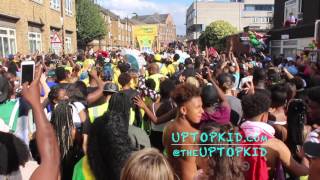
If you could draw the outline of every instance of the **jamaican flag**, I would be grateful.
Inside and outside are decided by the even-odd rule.
[[[87,157],[88,156],[85,156],[75,165],[73,173],[73,177],[72,180],[95,180],[95,179],[90,169],[89,164]]]

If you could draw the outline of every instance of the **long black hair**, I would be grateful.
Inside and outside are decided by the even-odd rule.
[[[90,167],[94,175],[97,180],[113,180],[120,179],[120,174],[125,162],[133,150],[131,146],[130,147],[131,142],[128,133],[129,120],[130,104],[130,99],[123,93],[116,93],[110,98],[109,104],[108,111],[102,116],[96,119],[90,129],[90,132],[88,138],[88,158]]]
[[[297,148],[298,145],[302,146],[304,141],[304,126],[306,123],[307,108],[306,105],[303,100],[299,99],[292,99],[288,105],[287,118],[288,133],[287,144],[292,154],[295,155],[298,149]]]
[[[74,126],[72,116],[72,108],[69,101],[60,101],[53,110],[51,119],[51,123],[56,133],[57,138],[60,149],[61,159],[63,159],[67,154],[70,149],[73,145],[73,140],[72,133],[74,129]]]

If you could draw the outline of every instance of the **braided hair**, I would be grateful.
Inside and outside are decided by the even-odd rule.
[[[122,119],[128,122],[127,124],[129,125],[129,118],[131,105],[131,101],[129,97],[126,94],[122,93],[116,93],[112,95],[109,101],[108,112],[110,114],[118,114],[122,116]]]
[[[297,151],[297,145],[298,145],[302,146],[304,141],[304,136],[303,132],[304,130],[304,126],[306,122],[307,108],[305,103],[300,99],[294,99],[290,101],[288,108],[287,116],[288,122],[287,120],[288,130],[288,138],[287,143],[290,150],[293,155],[295,155]]]
[[[56,132],[56,134],[58,142],[60,149],[61,159],[63,159],[67,154],[70,149],[73,145],[72,130],[73,132],[74,126],[72,116],[72,108],[69,102],[67,101],[60,101],[54,109],[52,113],[51,123]]]

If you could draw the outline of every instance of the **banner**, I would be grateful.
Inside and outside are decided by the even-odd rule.
[[[151,49],[156,37],[158,34],[158,29],[157,25],[138,25],[133,27],[133,35],[136,40],[137,40],[139,45],[141,49]]]

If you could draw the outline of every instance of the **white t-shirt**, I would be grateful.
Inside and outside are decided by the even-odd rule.
[[[79,113],[85,109],[85,107],[82,103],[78,102],[75,102],[71,104],[72,108],[72,117],[74,125],[77,127],[81,126],[82,121],[81,121]]]

